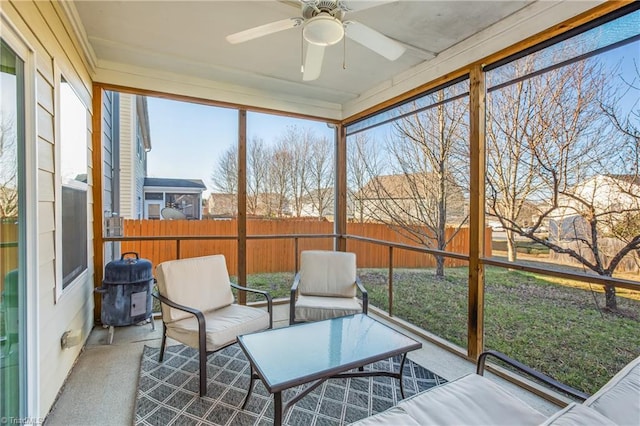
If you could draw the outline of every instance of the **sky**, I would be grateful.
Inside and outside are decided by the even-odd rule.
[[[193,179],[201,179],[207,187],[206,196],[211,192],[212,187],[211,176],[221,154],[237,143],[238,127],[238,114],[237,110],[150,97],[148,103],[152,150],[148,154],[148,177],[157,177]],[[290,125],[301,129],[312,129],[316,135],[333,140],[335,131],[328,127],[326,123],[280,116],[249,112],[247,116],[247,133],[248,140],[258,137],[263,139],[267,145],[274,144]]]

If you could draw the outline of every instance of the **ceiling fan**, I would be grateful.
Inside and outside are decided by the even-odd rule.
[[[359,1],[329,0],[299,0],[301,8],[301,16],[289,18],[269,23],[226,36],[228,43],[235,44],[240,43],[292,28],[302,26],[302,35],[307,44],[307,49],[302,69],[304,82],[318,79],[321,71],[325,48],[341,41],[345,36],[392,61],[398,59],[406,50],[404,46],[379,32],[361,23],[351,20],[345,20],[345,15],[349,12],[362,10],[391,2],[396,0],[383,0],[363,2]]]

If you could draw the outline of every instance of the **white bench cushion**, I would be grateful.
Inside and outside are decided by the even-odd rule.
[[[545,416],[524,402],[509,393],[489,379],[476,374],[469,374],[444,385],[435,387],[417,397],[401,402],[397,405],[409,413],[420,425],[510,425],[537,425],[545,420]]]
[[[220,309],[204,312],[206,324],[206,347],[208,352],[217,350],[236,341],[236,336],[263,330],[269,328],[269,314],[264,310],[257,308],[233,304]],[[166,324],[168,336],[188,346],[198,348],[198,322],[194,315],[181,320]]]
[[[458,379],[420,393],[398,403],[393,409],[400,410],[409,415],[415,423],[406,422],[406,424],[432,425],[471,426],[504,425],[508,426],[517,425],[537,425],[545,420],[545,416],[524,402],[515,397],[487,378],[476,374],[469,374]],[[395,423],[386,422],[395,417],[386,417],[381,413],[353,424],[358,426],[378,424],[401,425],[405,418],[396,413],[399,422]]]
[[[363,419],[351,425],[364,426],[377,426],[381,425],[398,426],[422,426],[401,408],[396,406],[378,414]]]
[[[632,425],[636,426],[640,425],[640,356],[626,366],[619,372],[597,392],[585,401],[584,405],[592,408],[619,425]]]
[[[613,422],[595,410],[583,405],[574,403],[570,404],[562,410],[556,413],[545,421],[541,426],[616,426]]]

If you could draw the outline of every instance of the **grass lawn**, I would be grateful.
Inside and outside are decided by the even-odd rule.
[[[485,347],[503,352],[516,359],[565,383],[592,394],[626,364],[640,354],[640,301],[618,296],[620,313],[610,313],[602,309],[604,302],[603,294],[556,284],[542,276],[499,268],[488,267],[485,274]],[[447,268],[445,278],[436,278],[432,270],[394,269],[394,299],[393,314],[462,347],[466,347],[467,333],[467,286],[468,272],[466,268]],[[388,307],[387,269],[361,269],[358,274],[369,293],[370,303],[386,311]],[[270,274],[253,274],[248,277],[250,287],[268,290],[274,298],[288,297],[293,273],[274,273]],[[261,300],[249,295],[248,300]]]

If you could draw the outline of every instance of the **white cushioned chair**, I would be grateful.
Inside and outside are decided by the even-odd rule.
[[[162,363],[167,336],[181,343],[199,350],[200,388],[200,396],[205,395],[207,386],[206,369],[207,355],[236,342],[237,336],[272,328],[272,299],[268,292],[242,287],[230,282],[224,255],[214,255],[162,262],[156,268],[156,275],[158,291],[155,295],[161,303],[163,326],[163,335],[159,359]],[[267,299],[267,311],[259,308],[235,304],[231,287],[261,294]]]
[[[295,276],[290,295],[290,324],[307,321],[315,321],[354,314],[362,312],[366,314],[368,306],[368,295],[356,274],[356,257],[355,253],[318,250],[301,251],[300,262],[300,270]],[[362,294],[362,302],[357,297],[357,288]]]

